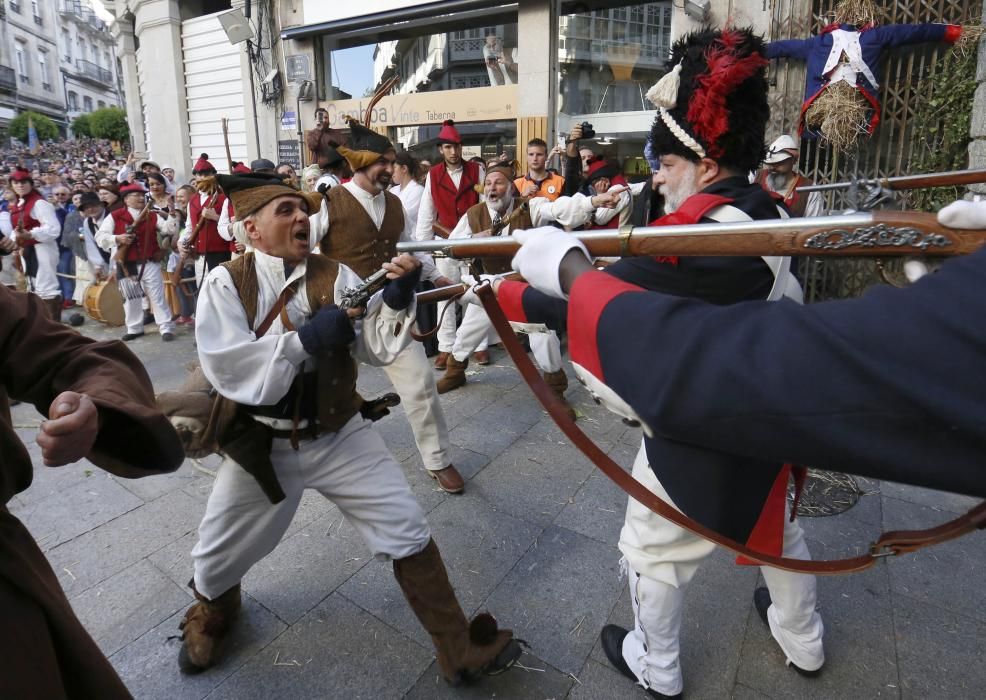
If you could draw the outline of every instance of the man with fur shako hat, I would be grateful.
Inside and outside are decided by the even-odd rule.
[[[169,342],[175,339],[171,310],[166,298],[160,262],[166,253],[159,244],[159,238],[172,238],[178,232],[175,218],[148,211],[141,217],[146,201],[146,191],[138,184],[127,184],[120,188],[125,206],[112,212],[103,219],[95,235],[96,244],[103,250],[113,252],[115,269],[111,269],[111,274],[115,274],[123,295],[126,331],[121,340],[131,341],[143,336],[144,315],[141,296],[134,286],[139,285],[150,302],[162,341]],[[120,249],[125,246],[123,260],[118,260]]]
[[[662,165],[657,174],[667,213],[651,225],[778,218],[782,214],[773,197],[747,178],[763,159],[765,128],[769,116],[763,40],[748,29],[704,30],[679,39],[672,48],[671,70],[647,95],[659,107],[650,138]],[[640,418],[619,396],[626,395],[626,385],[608,387],[605,380],[618,381],[612,368],[604,379],[600,356],[627,369],[627,377],[642,370],[624,333],[605,333],[600,316],[613,300],[637,296],[623,293],[647,289],[724,305],[749,300],[801,299],[786,257],[626,257],[600,273],[584,275],[588,281],[570,294],[567,315],[572,363],[588,388],[621,415]],[[778,462],[699,448],[665,438],[657,431],[647,429],[632,470],[634,478],[701,524],[765,554],[811,559],[799,524],[789,518],[785,498],[792,467]],[[601,633],[602,647],[611,663],[623,674],[639,683],[654,697],[678,697],[683,689],[679,642],[685,588],[715,545],[675,525],[630,499],[619,544],[628,574],[635,622],[632,631],[608,624]],[[814,675],[824,664],[823,625],[816,608],[815,577],[762,566],[767,588],[756,589],[754,605],[795,671]],[[551,295],[568,298],[559,278],[558,261],[579,242],[550,230],[535,232],[514,259],[513,268]],[[521,308],[519,316],[535,322],[554,299],[520,282],[501,282],[496,289],[504,308]]]
[[[197,305],[196,342],[203,372],[222,397],[234,404],[233,418],[217,430],[218,444],[227,457],[220,467],[193,550],[195,603],[185,614],[179,664],[185,672],[195,673],[219,663],[223,643],[240,609],[240,582],[250,568],[276,546],[290,523],[305,489],[313,487],[336,504],[376,557],[392,560],[396,579],[419,620],[432,637],[443,676],[453,684],[505,669],[520,656],[520,646],[485,613],[470,623],[461,610],[423,513],[402,471],[371,422],[360,416],[356,359],[379,366],[395,360],[410,343],[415,310],[414,289],[420,275],[420,261],[409,255],[381,258],[375,270],[356,271],[323,255],[311,255],[315,242],[308,213],[321,206],[321,195],[298,191],[275,176],[219,176],[254,250],[213,270],[205,280]],[[368,301],[365,309],[340,309],[335,303],[341,292],[382,267],[392,280]],[[351,157],[366,169],[367,150],[351,151]]]
[[[444,160],[431,168],[426,177],[415,230],[412,237],[416,240],[431,240],[437,237],[446,238],[467,210],[479,202],[478,187],[482,185],[482,170],[477,162],[462,160],[462,139],[452,120],[445,120],[436,139]],[[455,338],[455,314],[446,312],[437,336],[439,353],[435,361],[435,368],[445,369]],[[440,285],[459,282],[459,266],[457,261],[442,258],[436,261],[436,268],[442,279],[432,280]]]
[[[352,119],[347,146],[339,143],[335,147],[347,161],[354,174],[352,179],[327,191],[323,205],[313,220],[322,253],[350,267],[361,277],[366,278],[377,270],[382,262],[396,255],[396,242],[409,236],[401,200],[389,191],[396,154],[391,142]],[[400,396],[427,473],[448,493],[462,493],[465,482],[452,463],[447,421],[438,394],[436,382],[421,343],[413,343],[384,369]],[[434,263],[429,255],[421,255],[424,277],[434,277]]]
[[[62,299],[60,286],[56,275],[59,255],[57,242],[62,230],[54,208],[34,186],[34,181],[30,172],[18,166],[10,176],[11,187],[18,198],[8,205],[15,242],[21,248],[26,274],[30,281],[31,290],[42,299],[51,318],[57,321],[61,319]]]
[[[208,159],[208,154],[202,153],[192,168],[197,194],[190,198],[188,206],[188,222],[185,235],[178,245],[184,252],[188,247],[188,238],[196,228],[200,219],[205,219],[199,230],[191,249],[204,259],[205,270],[209,271],[220,264],[231,259],[233,248],[232,243],[221,235],[219,229],[219,222],[224,210],[229,217],[225,194],[220,191],[216,181],[217,171]]]

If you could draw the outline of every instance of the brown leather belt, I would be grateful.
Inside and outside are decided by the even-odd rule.
[[[862,571],[871,567],[882,557],[910,552],[955,538],[986,526],[986,500],[965,514],[934,528],[923,530],[885,532],[870,546],[866,554],[855,557],[832,560],[805,560],[769,555],[752,549],[702,525],[669,505],[629,474],[600,449],[576,424],[568,415],[567,410],[544,380],[518,341],[488,282],[484,281],[477,288],[477,294],[501,340],[524,379],[557,425],[589,460],[631,497],[657,514],[682,528],[755,562],[795,572],[814,574],[838,574]]]

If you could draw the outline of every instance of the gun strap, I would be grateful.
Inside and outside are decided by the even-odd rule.
[[[868,549],[868,553],[855,557],[831,560],[806,560],[773,556],[752,549],[701,524],[674,508],[640,483],[602,451],[570,418],[565,407],[547,384],[518,341],[488,282],[483,282],[476,288],[476,292],[501,340],[521,374],[540,402],[561,430],[589,460],[628,495],[655,513],[688,531],[755,562],[794,572],[812,574],[839,574],[863,571],[873,566],[879,558],[913,551],[950,540],[986,526],[986,500],[964,514],[935,528],[913,531],[892,531],[883,533]]]

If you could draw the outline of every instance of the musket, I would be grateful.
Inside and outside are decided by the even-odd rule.
[[[911,211],[880,211],[833,216],[650,227],[623,227],[618,230],[578,232],[570,234],[581,241],[593,257],[664,256],[914,256],[953,256],[971,253],[986,245],[986,230],[952,229],[939,224],[935,215]],[[451,258],[510,257],[521,247],[513,236],[399,242],[397,252],[440,252]]]
[[[228,132],[228,119],[222,116],[221,121],[221,125],[223,136],[228,166],[228,171],[231,175],[233,172],[233,163],[231,155]]]
[[[415,297],[417,305],[440,302],[457,297],[465,293],[471,286],[464,283],[460,283],[423,291],[416,293]],[[495,276],[506,280],[520,280],[522,279],[518,273],[508,273],[503,275],[497,275]]]
[[[114,261],[122,272],[125,279],[130,277],[125,264],[126,256],[131,243],[118,245]],[[126,226],[125,231],[126,235],[136,235],[135,232],[138,226],[142,224],[147,215],[154,200],[148,199],[144,207],[139,213],[137,217],[132,224]]]
[[[342,309],[365,307],[370,298],[378,291],[382,289],[389,281],[386,276],[388,271],[384,269],[380,269],[365,280],[360,284],[354,287],[346,288],[341,294],[338,306]]]
[[[824,192],[856,188],[894,190],[904,190],[948,186],[959,186],[986,182],[986,169],[968,169],[964,170],[870,179],[859,179],[843,182],[809,185],[796,188],[798,193]]]

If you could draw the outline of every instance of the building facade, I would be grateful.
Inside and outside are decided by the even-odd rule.
[[[83,0],[3,0],[0,15],[0,125],[4,125],[21,111],[30,110],[49,116],[67,134],[72,118],[102,107],[121,104],[114,42],[105,23],[96,16],[90,3]]]

